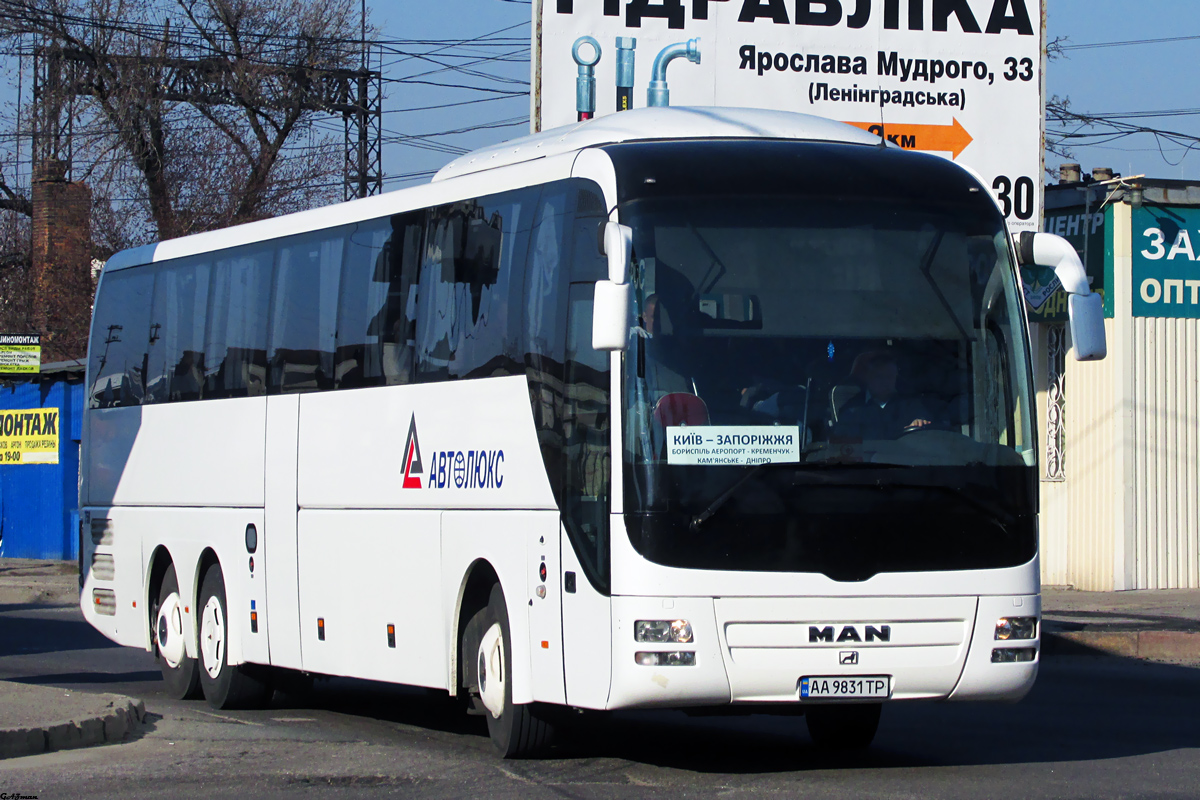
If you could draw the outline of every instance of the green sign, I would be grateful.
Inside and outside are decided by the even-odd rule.
[[[36,374],[40,372],[41,358],[40,334],[0,334],[0,374]]]
[[[1092,290],[1104,296],[1106,316],[1111,316],[1110,301],[1105,290],[1105,257],[1106,215],[1104,211],[1089,210],[1083,205],[1071,208],[1047,210],[1043,230],[1063,237],[1074,246],[1085,266]],[[1064,322],[1068,320],[1067,296],[1053,270],[1045,267],[1030,266],[1020,268],[1030,322]]]
[[[1135,317],[1185,318],[1200,318],[1200,228],[1200,208],[1155,206],[1133,210],[1132,283],[1132,312]]]

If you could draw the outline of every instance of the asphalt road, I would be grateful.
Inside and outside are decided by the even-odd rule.
[[[1200,797],[1200,667],[1161,665],[1111,658],[1049,656],[1033,694],[1017,705],[927,704],[886,706],[876,744],[863,754],[833,755],[813,748],[800,717],[689,718],[676,712],[642,712],[582,718],[548,760],[505,762],[493,757],[481,719],[459,716],[437,694],[349,681],[324,682],[302,701],[277,697],[272,709],[250,712],[215,712],[202,702],[176,702],[162,696],[155,663],[147,653],[112,646],[70,608],[0,605],[0,677],[79,690],[123,693],[146,701],[149,723],[135,740],[121,744],[0,762],[0,792],[38,797],[139,798],[182,796],[258,798],[300,797],[535,798],[797,797],[998,798]]]

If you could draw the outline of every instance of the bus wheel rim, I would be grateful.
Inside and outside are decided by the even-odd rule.
[[[159,653],[171,669],[178,668],[185,655],[185,649],[180,598],[177,592],[172,592],[161,604],[155,626]]]
[[[478,653],[478,680],[481,700],[493,718],[499,719],[504,709],[506,681],[504,666],[504,645],[502,629],[499,623],[494,623],[485,633],[481,641]]]
[[[210,678],[216,679],[223,667],[226,647],[226,633],[220,600],[214,596],[209,598],[202,613],[201,646],[204,667]]]

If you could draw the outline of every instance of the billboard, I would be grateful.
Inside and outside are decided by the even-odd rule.
[[[1044,0],[533,0],[531,126],[534,133],[580,120],[576,79],[589,69],[595,78],[595,116],[612,113],[631,96],[635,108],[647,105],[654,59],[667,45],[691,43],[690,51],[665,69],[670,105],[752,107],[802,112],[846,122],[883,136],[903,148],[937,153],[975,170],[994,193],[1013,230],[1036,230],[1041,216],[1043,158]],[[618,61],[627,64],[629,41],[635,39],[632,94],[617,88]],[[582,37],[592,37],[600,47],[599,61],[588,67],[595,55],[591,46],[576,46]],[[618,37],[625,52],[618,60]]]
[[[41,349],[40,334],[0,334],[0,374],[36,374],[40,372],[41,358]]]
[[[1147,206],[1132,211],[1133,244],[1132,263],[1132,313],[1134,317],[1182,318],[1200,319],[1200,234],[1200,209],[1185,207]]]
[[[0,410],[0,465],[59,464],[59,408],[38,408],[36,409]]]

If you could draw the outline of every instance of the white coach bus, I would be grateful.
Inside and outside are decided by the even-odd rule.
[[[89,349],[81,483],[82,607],[88,622],[117,643],[155,651],[170,693],[222,708],[263,704],[284,675],[348,676],[445,690],[486,719],[495,745],[506,757],[532,754],[548,744],[558,708],[606,710],[653,707],[804,714],[816,742],[861,747],[873,738],[883,703],[911,700],[1019,700],[1032,686],[1038,667],[1037,457],[1027,335],[1016,261],[1055,267],[1072,294],[1077,358],[1103,357],[1103,326],[1073,250],[1051,235],[1027,235],[1016,248],[986,187],[951,161],[882,146],[876,136],[835,122],[782,112],[679,108],[635,110],[512,142],[454,160],[426,186],[117,253],[102,271]]]

